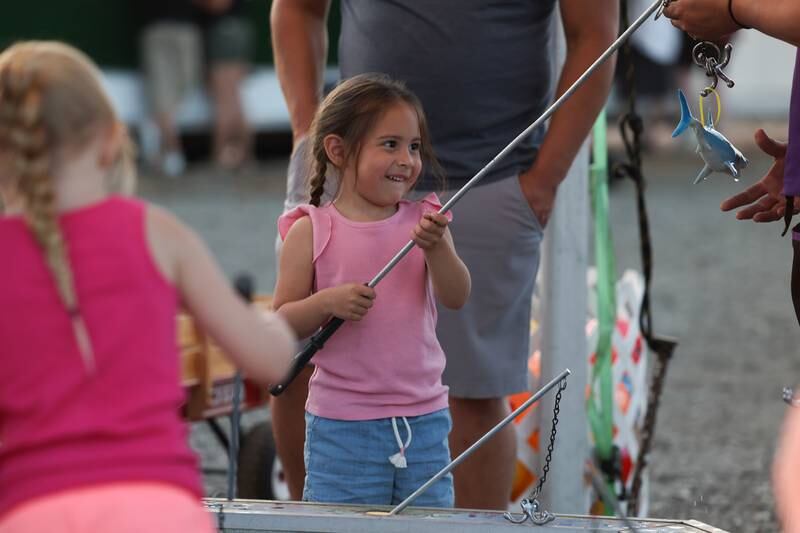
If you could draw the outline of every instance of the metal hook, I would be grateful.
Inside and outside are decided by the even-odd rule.
[[[724,81],[728,88],[732,88],[736,83],[722,71],[729,62],[732,49],[732,45],[729,43],[725,45],[721,52],[719,48],[715,43],[708,41],[703,41],[695,44],[692,53],[694,63],[706,71],[706,76],[712,78],[712,83],[701,91],[701,96],[705,97],[715,90],[720,78]]]
[[[548,511],[540,511],[540,505],[537,499],[530,499],[524,498],[520,504],[522,508],[522,517],[516,518],[512,513],[508,512],[504,513],[505,518],[515,524],[521,524],[529,520],[536,525],[543,525],[555,519],[555,515],[554,515]]]

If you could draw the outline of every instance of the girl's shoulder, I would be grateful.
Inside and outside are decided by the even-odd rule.
[[[312,226],[316,227],[318,226],[322,227],[327,226],[329,229],[331,224],[327,206],[319,207],[308,204],[301,204],[285,212],[278,217],[278,229],[281,239],[285,239],[290,229],[295,223],[304,218],[308,218]]]
[[[314,261],[320,255],[327,245],[330,239],[332,228],[332,221],[328,206],[317,207],[309,204],[302,204],[278,216],[278,230],[281,240],[285,241],[290,229],[298,222],[303,221],[302,225],[308,224],[308,228],[303,227],[310,237],[313,243],[313,255]]]

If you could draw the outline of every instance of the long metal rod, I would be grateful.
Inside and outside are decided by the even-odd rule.
[[[484,167],[476,174],[441,207],[439,213],[443,214],[450,210],[454,204],[486,175],[494,166],[508,154],[538,127],[553,115],[567,99],[571,97],[590,76],[621,47],[624,43],[659,7],[664,0],[656,0],[626,31],[622,33],[612,45],[542,114],[542,115],[515,138]],[[414,246],[413,241],[409,241],[372,280],[367,284],[373,288]]]
[[[622,34],[541,116],[514,139],[485,166],[465,184],[440,208],[439,213],[443,214],[450,210],[455,203],[484,177],[490,170],[536,128],[542,124],[553,115],[558,108],[596,71],[599,66],[610,58],[622,45],[662,4],[664,0],[655,0],[653,4]],[[280,383],[270,388],[270,393],[276,396],[282,393],[323,345],[326,340],[342,325],[343,320],[335,318],[322,328],[303,349],[294,357],[289,370],[286,375]],[[414,241],[409,241],[384,267],[367,285],[373,288],[385,277],[414,246]]]
[[[567,368],[549,382],[493,428],[436,474],[398,505],[389,512],[389,516],[398,514],[436,482],[456,467],[487,441],[550,390],[571,374],[571,371]]]

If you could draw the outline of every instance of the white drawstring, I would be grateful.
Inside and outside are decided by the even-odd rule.
[[[407,468],[407,461],[405,455],[405,451],[410,445],[412,438],[412,434],[410,426],[406,418],[403,415],[402,419],[405,425],[407,432],[407,441],[403,445],[398,429],[396,417],[392,417],[392,424],[397,444],[399,448],[399,452],[396,453],[389,457],[389,461],[397,468]]]

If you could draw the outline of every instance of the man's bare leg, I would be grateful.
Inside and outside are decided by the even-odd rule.
[[[314,367],[306,367],[280,396],[272,398],[271,403],[272,429],[277,452],[282,464],[291,499],[301,501],[303,492],[305,473],[304,458],[303,454],[305,433],[304,408],[308,391],[308,382]]]
[[[512,488],[516,455],[516,435],[513,426],[509,424],[462,463],[454,470],[455,506],[461,508],[506,510],[508,506]],[[450,408],[453,421],[453,426],[449,440],[452,458],[456,457],[490,430],[508,414],[509,410],[504,399],[469,399],[450,397]]]

